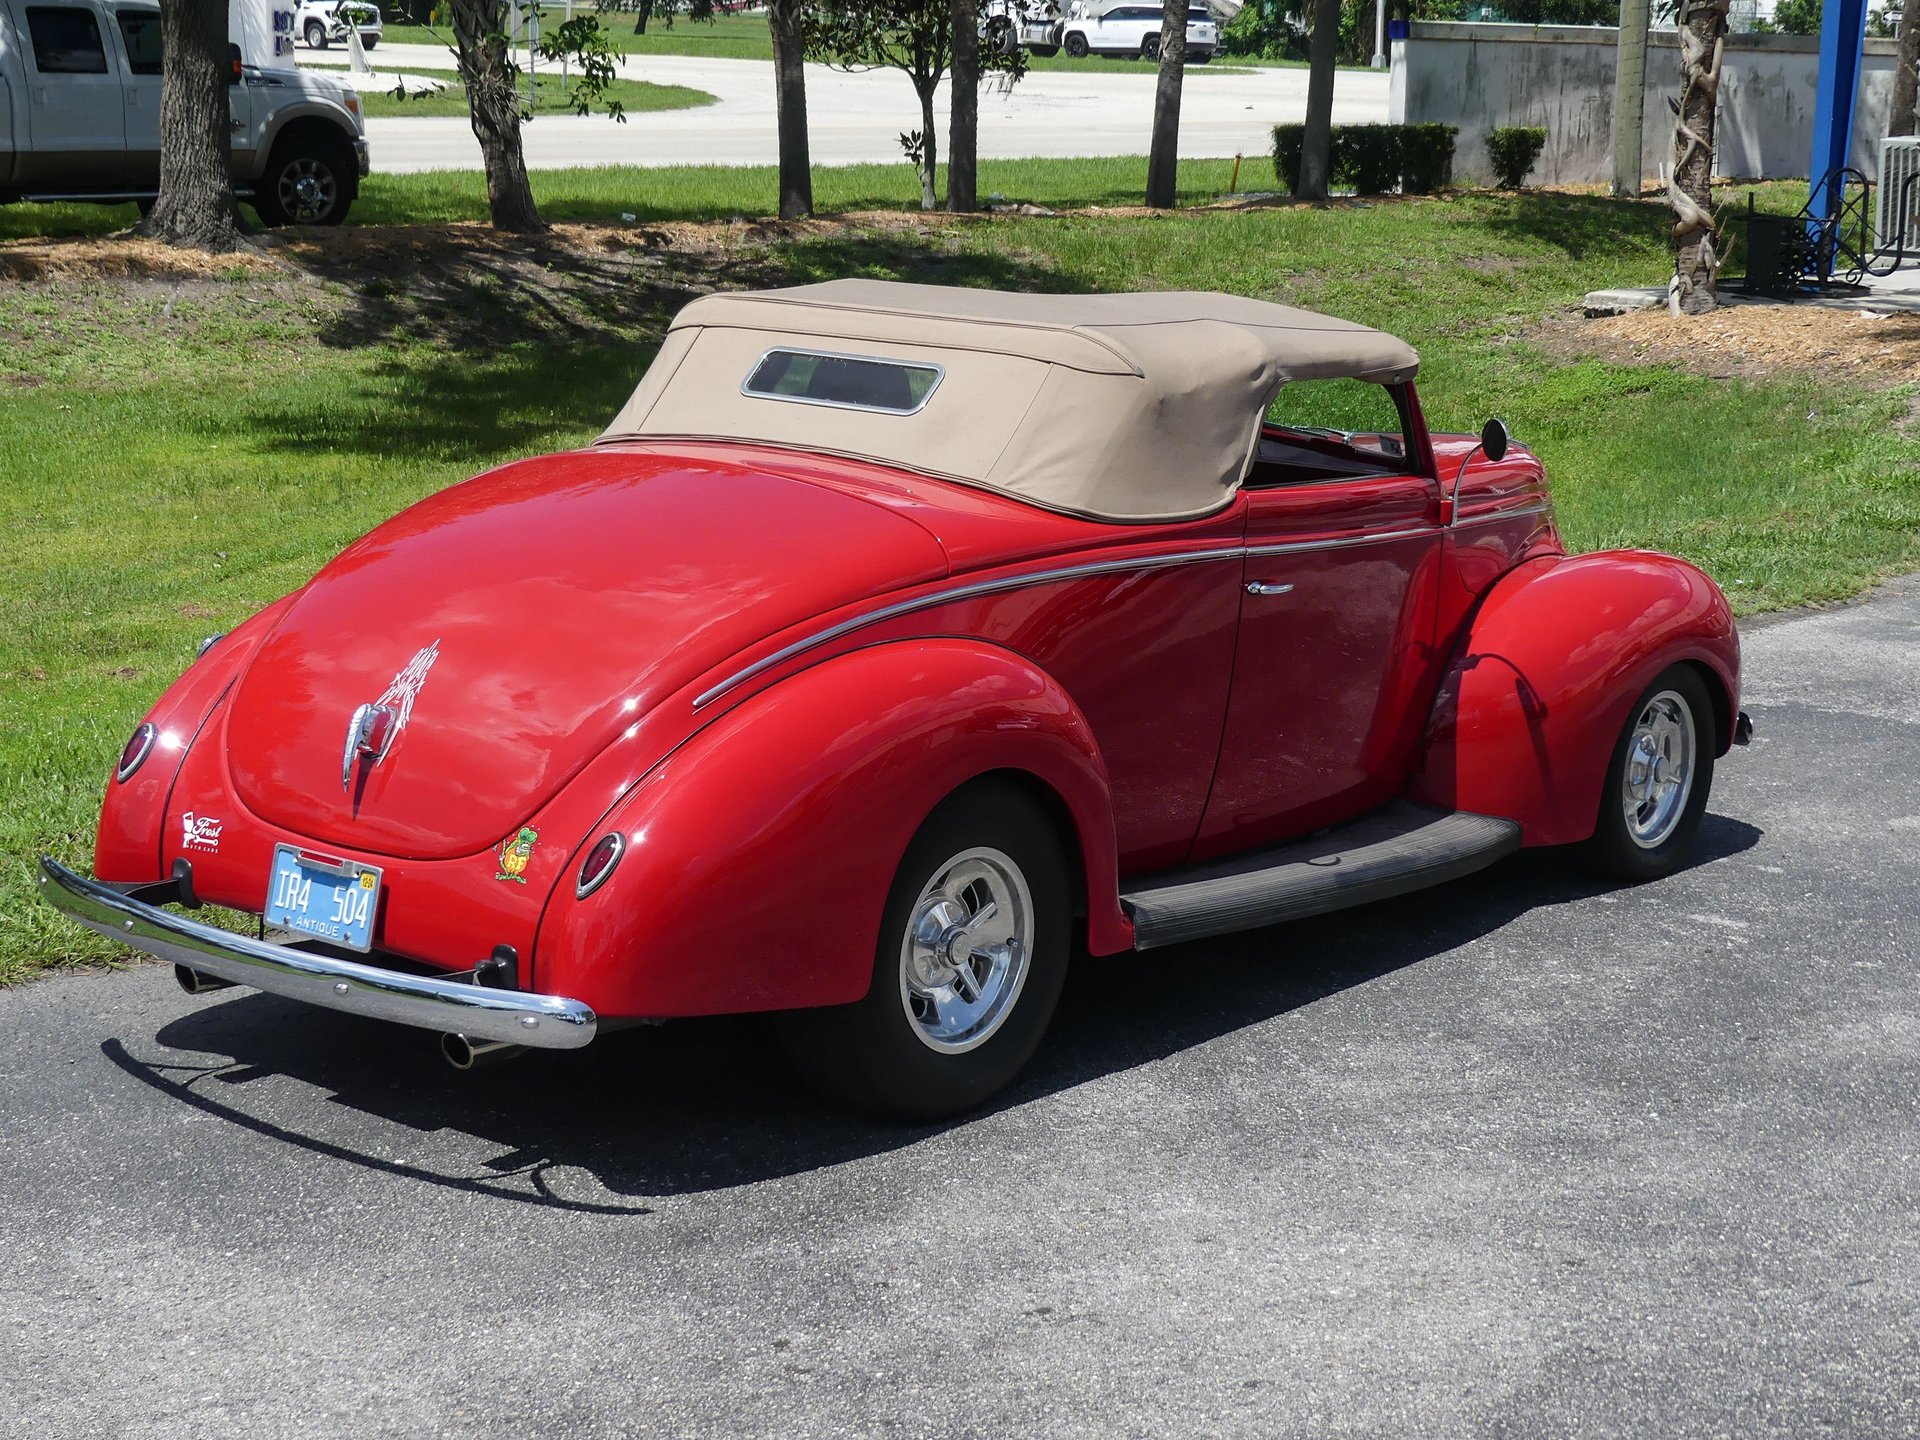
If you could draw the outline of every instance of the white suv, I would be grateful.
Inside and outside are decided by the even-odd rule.
[[[1159,5],[1135,3],[1102,3],[1098,0],[1077,0],[1063,26],[1061,42],[1068,56],[1081,57],[1093,53],[1157,59],[1163,11]],[[1218,42],[1218,29],[1210,9],[1196,4],[1187,11],[1186,56],[1191,62],[1203,64],[1210,61]]]
[[[347,35],[347,19],[340,12],[346,10],[354,21],[364,50],[373,50],[383,35],[383,24],[379,7],[368,0],[300,0],[295,17],[295,33],[310,49],[325,50],[334,42],[344,43]]]

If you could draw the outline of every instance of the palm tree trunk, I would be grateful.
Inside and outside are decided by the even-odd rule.
[[[955,213],[977,210],[977,150],[980,55],[976,0],[951,0],[952,42],[949,161],[947,208]]]
[[[1331,179],[1331,119],[1341,0],[1314,0],[1312,27],[1309,48],[1310,73],[1296,199],[1317,202],[1327,200]]]
[[[1145,204],[1160,208],[1172,208],[1176,203],[1180,112],[1185,56],[1188,0],[1163,0],[1159,40],[1158,69]]]
[[[1684,90],[1676,109],[1669,202],[1674,214],[1675,270],[1668,295],[1671,314],[1704,314],[1716,306],[1717,257],[1710,201],[1716,103],[1730,0],[1683,0],[1678,32]]]
[[[802,0],[770,0],[768,17],[774,54],[779,165],[779,213],[782,219],[798,219],[810,215],[813,209],[808,122],[805,90]]]
[[[921,209],[934,211],[939,205],[936,183],[937,167],[937,135],[933,104],[939,76],[924,77],[917,75],[912,78],[921,104],[923,123],[923,140],[920,171],[922,190]]]
[[[1920,86],[1920,6],[1908,1],[1903,12],[1892,92],[1888,134],[1892,136],[1912,135],[1916,129],[1916,91]]]
[[[227,0],[165,0],[161,12],[163,60],[160,182],[157,202],[138,232],[174,246],[224,253],[238,247],[240,240],[230,166],[230,78]]]
[[[505,7],[501,0],[452,0],[451,9],[461,75],[467,90],[471,126],[481,148],[488,189],[490,219],[494,229],[524,233],[545,229],[532,196],[521,144],[519,101],[508,56]]]

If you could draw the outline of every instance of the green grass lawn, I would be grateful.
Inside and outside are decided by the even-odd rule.
[[[1908,420],[1915,393],[1811,376],[1715,381],[1674,368],[1562,359],[1542,347],[1536,325],[1599,285],[1657,283],[1668,263],[1659,204],[1522,193],[1344,207],[896,222],[797,234],[729,226],[706,252],[642,251],[592,262],[536,250],[519,266],[338,264],[318,280],[256,276],[199,282],[0,284],[0,656],[0,981],[114,953],[32,899],[32,859],[41,850],[84,863],[109,766],[127,731],[191,657],[194,643],[299,584],[349,540],[413,500],[490,464],[591,438],[633,386],[674,308],[701,285],[781,283],[854,274],[1035,289],[1218,288],[1313,306],[1392,330],[1420,348],[1423,396],[1435,427],[1466,430],[1497,412],[1546,460],[1570,546],[1643,545],[1680,552],[1707,567],[1745,611],[1850,595],[1880,576],[1920,566],[1920,447]],[[774,190],[769,171],[537,171],[535,189],[551,218],[712,218],[766,213]],[[1144,159],[983,164],[982,189],[1058,207],[1133,203],[1144,180]],[[358,218],[395,222],[479,217],[485,209],[477,175],[374,176]],[[826,208],[902,207],[917,188],[902,164],[820,171],[819,198]],[[92,233],[133,213],[75,206],[0,208],[6,232]],[[1183,166],[1190,201],[1224,189],[1230,161]]]
[[[618,102],[625,111],[634,113],[694,108],[714,103],[714,95],[689,87],[618,79],[610,83],[594,104],[595,113],[605,113],[609,102]],[[383,117],[467,116],[469,112],[464,87],[452,82],[438,94],[397,97],[388,91],[370,90],[361,92],[363,111],[368,118]],[[535,78],[535,115],[565,115],[574,113],[573,99],[574,81],[563,81],[559,75],[542,70]],[[524,99],[527,83],[523,76],[519,88]]]

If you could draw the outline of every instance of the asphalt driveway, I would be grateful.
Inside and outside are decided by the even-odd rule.
[[[160,968],[58,979],[0,994],[0,1434],[25,1437],[700,1436],[1903,1436],[1920,1428],[1920,585],[1909,580],[1863,606],[1761,626],[1747,636],[1755,746],[1723,763],[1699,866],[1634,892],[1599,890],[1546,857],[1526,856],[1448,891],[1267,933],[1081,966],[1050,1041],[1020,1088],[990,1113],[936,1129],[884,1129],[832,1113],[798,1091],[754,1022],[670,1026],[461,1078],[440,1065],[429,1039],[243,992],[195,1002]]]

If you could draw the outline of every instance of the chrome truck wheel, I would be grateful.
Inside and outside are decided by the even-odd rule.
[[[854,1107],[894,1118],[933,1119],[973,1108],[1008,1083],[1036,1048],[1059,998],[1070,944],[1070,895],[1059,837],[1049,816],[1025,791],[1011,784],[983,781],[954,794],[927,819],[902,857],[881,921],[869,992],[856,1004],[788,1014],[781,1018],[782,1036],[798,1068],[820,1089]]]
[[[1704,815],[1714,768],[1715,711],[1698,670],[1682,665],[1663,672],[1638,698],[1616,743],[1604,784],[1594,835],[1585,848],[1591,867],[1613,877],[1633,881],[1653,879],[1676,870],[1685,862]]]

